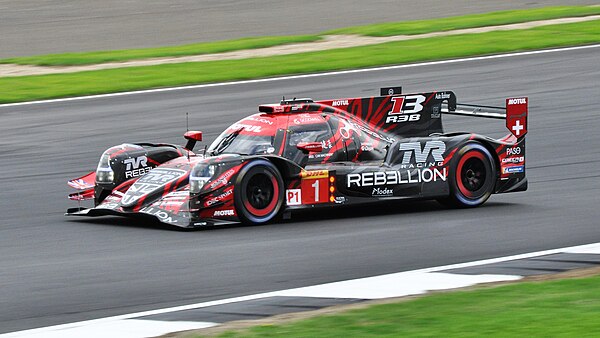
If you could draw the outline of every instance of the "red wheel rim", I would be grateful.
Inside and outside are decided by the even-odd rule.
[[[458,188],[461,194],[468,198],[472,198],[474,196],[474,192],[484,186],[486,177],[484,161],[486,160],[485,155],[478,151],[470,151],[461,157],[461,158],[457,166],[455,180]]]
[[[273,211],[277,205],[279,193],[279,186],[276,178],[272,175],[268,175],[265,173],[262,173],[254,176],[249,181],[246,191],[246,197],[243,202],[246,210],[256,217],[262,217],[267,215]],[[258,176],[266,176],[270,182],[270,189],[262,182],[253,183]],[[269,196],[269,202],[266,206],[262,207],[261,199],[268,198],[265,196]]]

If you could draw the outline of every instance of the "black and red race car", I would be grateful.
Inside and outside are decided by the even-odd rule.
[[[168,224],[186,228],[194,228],[232,223],[259,224],[271,221],[294,210],[321,207],[334,207],[406,199],[435,199],[446,205],[457,207],[474,207],[482,204],[493,194],[527,190],[525,163],[525,136],[527,132],[528,98],[507,98],[505,108],[457,104],[453,91],[401,94],[401,87],[382,88],[381,96],[315,101],[308,99],[283,100],[278,104],[260,105],[257,113],[244,118],[230,126],[209,146],[198,152],[193,152],[194,144],[202,139],[202,132],[189,131],[185,133],[186,145],[143,143],[127,143],[109,148],[101,156],[95,171],[67,183],[79,191],[68,196],[73,200],[94,199],[94,208],[70,208],[67,215],[96,216],[106,215],[147,216]],[[444,133],[442,126],[442,114],[454,114],[505,119],[510,134],[499,140],[467,132]]]

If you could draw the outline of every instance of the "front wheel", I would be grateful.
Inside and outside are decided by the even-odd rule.
[[[497,175],[495,163],[489,151],[481,143],[469,143],[460,148],[457,154],[458,159],[454,164],[450,180],[450,197],[439,201],[443,204],[454,207],[476,207],[482,204],[490,197],[493,192]]]
[[[260,159],[252,161],[243,167],[236,181],[234,196],[235,207],[239,218],[244,224],[263,224],[272,220],[278,215],[282,207],[284,195],[283,181],[277,168],[269,161]]]

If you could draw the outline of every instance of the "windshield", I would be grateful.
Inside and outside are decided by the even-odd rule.
[[[226,154],[240,154],[244,155],[265,154],[275,153],[274,140],[275,136],[264,135],[246,134],[242,133],[243,128],[235,130],[227,130],[220,135],[211,145],[208,149],[207,153],[211,155]]]
[[[222,154],[236,154],[245,155],[268,154],[277,153],[278,147],[281,147],[284,131],[278,128],[277,117],[273,115],[263,114],[256,114],[245,118],[233,124],[217,137],[207,150],[207,154],[212,156]]]

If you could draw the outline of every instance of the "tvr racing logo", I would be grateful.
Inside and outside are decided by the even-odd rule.
[[[145,174],[151,170],[151,167],[148,167],[147,162],[148,160],[146,156],[140,156],[135,158],[128,158],[123,160],[123,162],[126,166],[125,177],[126,179],[141,176]]]
[[[421,116],[420,113],[422,111],[423,107],[422,103],[425,101],[425,97],[422,95],[410,95],[408,96],[402,96],[392,97],[391,100],[393,103],[392,109],[388,113],[385,123],[395,123],[412,122],[419,121]]]
[[[443,166],[444,162],[444,158],[443,155],[446,150],[446,144],[442,141],[436,140],[426,141],[424,145],[420,142],[411,142],[401,143],[399,149],[403,154],[401,168],[424,168],[438,166]]]

